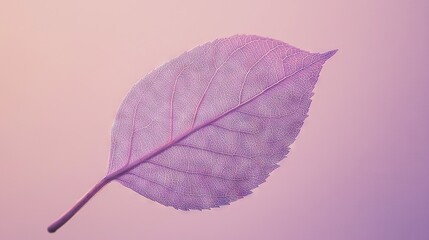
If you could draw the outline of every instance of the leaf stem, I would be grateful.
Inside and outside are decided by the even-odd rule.
[[[60,218],[49,226],[47,230],[49,231],[47,232],[53,233],[56,231],[73,217],[90,199],[107,184],[113,179],[109,178],[105,177],[107,178],[104,178],[98,183],[88,192],[68,211]]]

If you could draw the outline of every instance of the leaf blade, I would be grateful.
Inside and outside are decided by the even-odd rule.
[[[206,44],[182,55],[178,59],[184,58],[183,63],[187,67],[182,67],[176,75],[171,73],[179,63],[172,62],[158,69],[157,74],[168,83],[168,77],[174,78],[173,89],[169,97],[161,94],[159,86],[155,92],[168,100],[169,108],[162,109],[162,104],[159,105],[161,116],[169,116],[168,124],[160,124],[169,126],[168,134],[164,134],[164,143],[153,151],[145,152],[142,157],[132,160],[133,164],[129,165],[130,160],[118,171],[108,171],[124,185],[145,196],[162,204],[184,210],[193,209],[204,209],[228,204],[248,194],[268,177],[270,172],[277,167],[276,163],[282,159],[288,152],[288,145],[293,142],[306,116],[302,115],[288,123],[291,127],[287,137],[283,139],[276,137],[273,130],[266,130],[264,134],[270,136],[260,139],[248,139],[243,142],[242,131],[230,131],[230,135],[223,133],[222,137],[228,135],[228,143],[241,143],[235,144],[236,150],[224,144],[221,148],[228,151],[224,152],[219,150],[206,148],[204,146],[221,145],[216,139],[219,134],[208,126],[233,112],[232,116],[239,114],[253,116],[249,117],[240,116],[239,119],[253,123],[249,118],[277,118],[281,119],[292,116],[299,110],[307,113],[310,102],[311,92],[317,79],[314,75],[319,73],[323,62],[333,55],[334,51],[323,54],[312,54],[297,49],[278,41],[252,36],[247,40],[248,36],[236,36],[231,38],[218,40],[213,43]],[[304,73],[306,68],[311,68],[309,80],[314,79],[312,83],[306,83],[307,90],[299,98],[289,102],[296,105],[297,100],[300,104],[306,98],[303,105],[283,116],[279,115],[260,115],[271,111],[264,102],[276,102],[271,99],[275,94],[265,94],[270,90],[296,75]],[[209,159],[204,166],[200,161],[199,165],[193,162],[195,169],[206,169],[198,172],[199,178],[191,177],[186,175],[180,176],[180,172],[190,173],[188,160],[188,170],[177,171],[181,167],[176,165],[169,168],[155,161],[166,161],[163,159],[159,160],[159,156],[166,155],[170,163],[181,163],[186,162],[187,152],[175,152],[171,150],[180,146],[186,146],[190,148],[198,149],[199,153],[204,150],[207,154],[199,157]],[[219,106],[203,107],[209,99],[215,97],[210,94],[211,89],[219,90],[228,91],[228,89],[220,85],[222,78],[216,79],[217,75],[223,77],[241,73],[245,76],[243,81],[238,81],[241,88],[236,87],[234,97],[230,94],[222,97],[230,101],[225,103],[214,100]],[[229,54],[224,54],[223,61],[213,59],[212,74],[208,75],[201,71],[201,66],[192,67],[195,62],[208,62],[208,57],[203,61],[197,57],[202,53],[213,52],[213,47],[229,48],[222,45],[222,42],[233,42],[233,38],[239,42],[245,43],[240,46],[231,49]],[[266,50],[262,50],[257,58],[243,74],[243,69],[228,66],[228,62],[239,52],[249,46],[264,41]],[[279,72],[258,72],[263,76],[248,78],[257,65],[265,59],[271,52],[274,57],[288,62],[287,68],[284,65],[282,71],[285,76],[273,82],[273,73],[278,77]],[[194,98],[192,102],[196,103],[185,111],[185,115],[176,116],[176,118],[182,117],[182,121],[176,122],[174,112],[184,109],[179,108],[174,111],[174,98],[175,94],[183,92],[183,88],[179,88],[187,80]],[[249,181],[241,185],[233,184],[223,181],[215,181],[207,178],[213,174],[206,173],[208,168],[217,173],[228,170],[230,179],[234,179],[231,175],[243,175],[246,179],[246,173],[252,172],[253,176],[259,176],[256,181]],[[238,165],[235,157],[245,155],[236,155],[230,151],[247,151],[251,152],[255,149],[271,150],[271,153],[256,154],[260,160],[253,160],[253,168],[244,165]],[[224,162],[221,166],[222,170],[213,170],[217,165],[212,163],[217,159],[209,155],[222,154],[224,159],[228,156],[234,160],[232,165]],[[197,142],[205,141],[201,147],[185,142],[195,134]],[[181,127],[182,135],[175,134],[173,126]],[[150,121],[157,121],[162,123],[163,118],[155,115]],[[293,87],[299,86],[299,82],[285,87],[293,92]],[[153,132],[147,131],[151,135],[161,132],[161,128],[154,128]],[[136,110],[144,97],[140,92],[140,97],[136,105]],[[155,166],[164,166],[160,170],[155,167],[147,168],[150,162]],[[220,199],[217,197],[219,192],[229,193]],[[256,80],[268,75],[269,79],[265,78],[265,83],[261,80],[255,84]],[[198,76],[186,79],[181,77],[186,74]],[[132,128],[134,128],[135,118],[137,114],[137,109],[133,115]],[[276,52],[275,49],[286,48],[287,52]],[[132,147],[132,137],[129,152],[137,151]],[[271,119],[267,122],[281,124]],[[244,89],[248,85],[256,89]],[[269,159],[268,156],[277,156],[273,159]],[[201,196],[192,199],[188,196]],[[257,51],[252,47],[249,52]],[[145,179],[153,184],[144,183]],[[195,88],[201,94],[195,94]],[[258,101],[254,100],[259,98],[265,101]],[[299,65],[298,60],[301,60],[301,69]],[[220,62],[220,65],[216,67],[216,62]],[[204,131],[208,129],[216,133]],[[165,168],[176,171],[169,172]],[[179,155],[182,159],[174,158]],[[274,96],[279,98],[281,103],[281,96]],[[243,109],[242,113],[236,109]],[[206,81],[200,77],[205,76]],[[257,103],[250,104],[252,100]],[[257,92],[251,97],[252,92]],[[309,63],[307,58],[312,59]],[[225,124],[229,126],[234,123]],[[162,73],[163,68],[167,69]],[[150,101],[154,102],[155,97]],[[175,97],[180,98],[180,94]],[[115,161],[112,156],[111,161]],[[228,71],[221,73],[226,69]],[[135,133],[133,129],[132,136]],[[203,133],[198,135],[199,131]],[[230,171],[235,168],[234,172]],[[177,191],[181,192],[181,196]],[[255,159],[250,157],[246,158]]]

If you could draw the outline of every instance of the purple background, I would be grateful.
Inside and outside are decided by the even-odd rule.
[[[300,0],[284,1],[143,1],[18,1],[2,1],[0,12],[0,239],[172,239],[363,239],[429,239],[429,96],[428,46],[429,38],[429,4],[428,0],[414,1],[304,1]],[[135,82],[154,68],[198,44],[237,33],[250,33],[279,39],[300,48],[314,52],[322,52],[338,48],[337,54],[324,65],[316,88],[308,118],[289,155],[267,181],[251,195],[226,207],[209,211],[184,212],[165,207],[146,199],[117,183],[110,184],[61,229],[52,236],[45,229],[98,181],[107,171],[111,126],[116,112],[123,98]]]

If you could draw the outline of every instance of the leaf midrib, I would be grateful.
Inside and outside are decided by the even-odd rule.
[[[228,110],[216,117],[203,123],[196,127],[188,130],[173,140],[168,141],[167,143],[156,149],[155,149],[131,164],[127,164],[116,171],[109,174],[104,178],[108,181],[114,180],[150,159],[173,146],[185,138],[189,136],[193,133],[207,126],[223,117],[227,115],[233,111],[249,103],[263,94],[267,91],[271,89],[284,81],[292,77],[298,73],[321,61],[325,60],[324,58],[320,58],[301,68],[289,75],[282,78],[259,93],[245,101]]]

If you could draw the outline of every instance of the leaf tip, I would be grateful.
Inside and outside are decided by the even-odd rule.
[[[326,60],[330,58],[334,55],[335,55],[335,54],[338,50],[339,49],[335,49],[330,51],[329,51],[321,54],[324,59]]]

